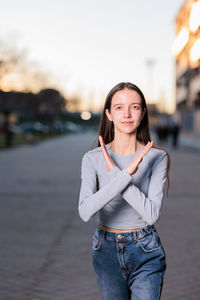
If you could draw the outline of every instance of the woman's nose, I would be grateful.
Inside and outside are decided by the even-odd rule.
[[[129,108],[125,108],[123,112],[123,115],[127,117],[127,116],[131,116],[131,109]]]

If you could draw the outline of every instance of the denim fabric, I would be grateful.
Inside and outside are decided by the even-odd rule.
[[[93,235],[92,252],[92,263],[96,273],[97,281],[102,300],[126,300],[130,299],[139,300],[160,300],[163,283],[163,279],[166,268],[166,261],[165,252],[154,225],[149,225],[137,231],[122,233],[115,233],[102,230],[99,225],[98,225]]]

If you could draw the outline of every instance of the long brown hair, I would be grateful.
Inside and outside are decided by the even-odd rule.
[[[149,126],[148,113],[146,102],[145,98],[141,90],[136,85],[129,82],[121,82],[113,87],[108,94],[106,98],[103,110],[101,115],[97,138],[95,140],[95,144],[98,140],[97,147],[101,146],[100,145],[100,143],[98,139],[99,135],[101,135],[103,139],[105,144],[112,142],[114,138],[114,127],[113,122],[108,119],[106,115],[105,110],[108,109],[110,113],[111,106],[111,102],[113,97],[116,92],[122,90],[126,88],[127,89],[133,90],[135,91],[140,95],[141,99],[142,110],[146,109],[144,116],[141,121],[140,124],[137,129],[137,135],[136,137],[138,141],[146,145],[151,139]],[[167,153],[168,157],[167,176],[168,183],[167,196],[170,184],[169,174],[170,164],[170,157],[169,153],[163,148],[155,145],[153,147],[158,149],[163,150]]]

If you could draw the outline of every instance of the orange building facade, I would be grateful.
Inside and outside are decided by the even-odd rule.
[[[183,4],[179,11],[175,21],[176,31],[176,35],[173,46],[173,51],[176,62],[176,110],[183,130],[198,136],[200,136],[200,0],[186,0]]]

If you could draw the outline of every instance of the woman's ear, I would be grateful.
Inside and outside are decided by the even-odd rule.
[[[112,117],[108,109],[105,109],[105,113],[107,117],[110,121],[112,121]]]

